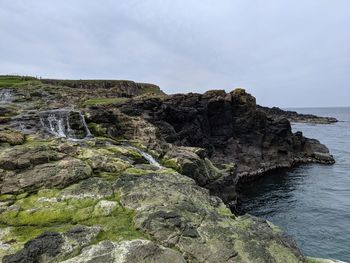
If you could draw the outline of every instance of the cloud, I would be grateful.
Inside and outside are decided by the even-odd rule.
[[[186,0],[172,1],[168,0],[120,1],[104,0],[100,1],[66,0],[59,1],[37,0],[32,1],[18,0],[5,0],[0,2],[0,28],[1,32],[0,51],[0,73],[16,73],[47,77],[70,78],[95,78],[128,79],[159,84],[167,93],[188,92],[202,92],[208,89],[223,89],[230,90],[237,86],[242,86],[257,97],[258,102],[265,105],[292,106],[326,106],[349,105],[350,93],[350,32],[347,27],[350,23],[350,2],[346,0],[313,0],[305,1],[251,0],[220,1],[206,0],[202,1]]]

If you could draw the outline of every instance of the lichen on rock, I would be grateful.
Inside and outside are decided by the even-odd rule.
[[[285,119],[273,120],[257,109],[255,98],[241,88],[228,93],[222,90],[209,91],[203,94],[187,94],[165,95],[157,86],[127,81],[44,80],[20,78],[10,79],[11,101],[0,104],[0,258],[4,262],[180,262],[202,263],[239,262],[306,262],[311,260],[304,257],[295,244],[283,231],[269,222],[249,215],[237,216],[232,213],[237,197],[235,190],[237,182],[260,174],[280,166],[289,167],[300,162],[318,162],[330,164],[334,161],[327,148],[315,140],[307,139],[300,133],[292,134],[289,121]],[[39,120],[49,114],[64,112],[68,121],[61,127],[58,119],[53,122]],[[49,124],[63,128],[67,134],[75,134],[78,139],[74,140],[68,136],[56,136]],[[86,125],[95,137],[87,136]]]

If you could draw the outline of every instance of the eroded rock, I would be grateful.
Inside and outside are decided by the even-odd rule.
[[[197,262],[303,262],[303,257],[293,242],[280,231],[265,221],[249,216],[235,218],[225,206],[220,199],[210,196],[208,191],[195,185],[193,180],[178,174],[150,174],[136,177],[122,176],[118,180],[114,188],[121,193],[121,203],[125,206],[136,210],[135,225],[140,229],[165,246],[174,246],[184,254],[186,259]]]
[[[70,157],[67,157],[58,161],[36,165],[33,169],[26,170],[22,172],[17,173],[13,171],[7,171],[1,174],[2,181],[0,190],[1,194],[16,193],[20,193],[26,191],[34,191],[42,187],[49,188],[57,187],[58,188],[62,188],[69,185],[84,179],[86,179],[91,176],[92,170],[90,166],[81,160]]]

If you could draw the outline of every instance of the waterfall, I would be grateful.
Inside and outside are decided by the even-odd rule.
[[[154,157],[147,153],[140,150],[139,149],[140,154],[152,165],[156,166],[159,169],[163,167],[154,159]]]
[[[159,169],[163,168],[158,161],[156,161],[154,157],[147,153],[135,147],[131,146],[129,146],[130,148],[135,150],[141,154],[149,163],[149,164],[153,165]]]
[[[4,104],[8,103],[12,101],[12,92],[10,90],[4,89],[6,90],[0,90],[0,104]]]
[[[51,134],[57,137],[66,138],[74,140],[79,140],[84,139],[88,137],[92,137],[92,136],[88,128],[83,114],[79,111],[67,109],[58,109],[56,110],[52,110],[41,112],[39,114],[41,123],[44,129]]]

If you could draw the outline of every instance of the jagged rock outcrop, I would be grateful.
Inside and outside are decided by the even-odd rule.
[[[276,119],[281,118],[285,118],[289,120],[290,122],[299,123],[304,123],[325,124],[329,124],[334,123],[339,121],[336,118],[332,117],[323,117],[310,114],[301,114],[295,111],[283,110],[277,107],[273,107],[271,108],[257,105],[258,110],[262,111],[270,117]]]
[[[181,146],[187,146],[204,148],[209,158],[216,164],[226,164],[235,163],[238,167],[238,174],[252,174],[278,167],[288,167],[299,162],[317,162],[330,163],[334,161],[325,147],[315,147],[318,143],[303,137],[301,133],[293,134],[288,119],[277,120],[269,118],[256,108],[255,98],[241,89],[227,93],[223,91],[210,91],[204,94],[195,94],[175,95],[164,98],[146,98],[142,100],[133,100],[118,106],[119,110],[126,115],[139,116],[156,126],[160,135],[164,138],[166,142]],[[101,111],[101,108],[96,108],[95,111]]]
[[[131,139],[144,139],[144,143],[150,148],[165,151],[164,156],[165,164],[178,170],[196,180],[199,185],[212,189],[214,193],[221,193],[220,197],[234,206],[234,187],[230,187],[225,191],[223,189],[233,185],[239,180],[243,181],[252,179],[273,169],[290,167],[296,164],[314,162],[329,164],[334,163],[334,159],[329,153],[328,149],[316,140],[305,138],[300,131],[293,134],[288,119],[272,119],[256,108],[255,98],[240,88],[229,93],[220,90],[209,91],[204,94],[181,94],[164,97],[153,97],[133,100],[110,107],[103,106],[88,108],[90,122],[100,122],[101,127],[111,136],[115,136],[114,127],[109,124],[112,119],[119,124],[118,130],[119,134]],[[144,129],[153,133],[137,132],[138,128],[132,123],[141,123],[138,119],[148,123],[149,129]],[[165,142],[173,145],[190,148],[170,148],[158,146]],[[199,153],[191,152],[191,147],[198,147],[206,151]],[[219,169],[212,169],[207,160],[211,160]],[[235,173],[227,171],[227,167],[235,167]]]

